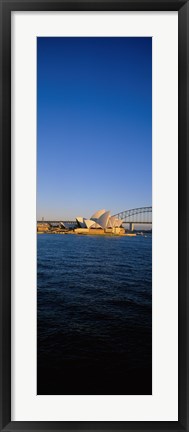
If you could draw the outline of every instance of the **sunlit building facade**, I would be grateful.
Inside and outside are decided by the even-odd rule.
[[[109,233],[108,232],[117,234],[125,232],[124,231],[124,230],[121,226],[123,222],[122,220],[116,218],[116,216],[112,216],[110,215],[110,211],[107,211],[105,209],[99,210],[92,215],[90,219],[85,218],[80,216],[75,218],[78,226],[75,231],[79,233],[80,232],[89,232],[89,230],[91,234],[97,231],[98,229],[99,235],[101,232],[105,233]]]

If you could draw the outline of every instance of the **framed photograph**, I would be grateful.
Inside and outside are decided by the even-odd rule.
[[[70,1],[1,1],[1,131],[1,293],[1,418],[1,431],[42,430],[125,430],[188,431],[188,306],[188,225],[188,176],[188,34],[189,10],[188,1]]]

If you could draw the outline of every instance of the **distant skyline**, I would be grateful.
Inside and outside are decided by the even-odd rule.
[[[77,216],[84,216],[88,218],[98,209],[105,208],[113,214],[130,208],[151,206],[152,202],[152,39],[147,37],[86,38],[76,37],[37,37],[37,219],[73,219]]]

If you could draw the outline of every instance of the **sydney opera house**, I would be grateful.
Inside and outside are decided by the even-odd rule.
[[[103,233],[122,234],[126,231],[121,226],[123,221],[119,219],[116,218],[116,216],[112,216],[110,215],[110,211],[107,211],[104,209],[100,210],[99,210],[92,215],[90,219],[87,219],[83,217],[76,217],[78,228],[76,228],[74,232],[81,233],[99,234]]]

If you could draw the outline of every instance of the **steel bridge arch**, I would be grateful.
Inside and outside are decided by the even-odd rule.
[[[143,207],[126,210],[113,215],[117,217],[115,218],[122,219],[123,221],[123,223],[132,223],[130,222],[137,223],[144,223],[152,224],[152,207],[150,206],[146,207]]]

